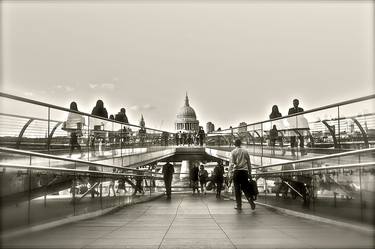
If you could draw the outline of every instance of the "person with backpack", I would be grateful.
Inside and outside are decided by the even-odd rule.
[[[200,165],[200,168],[198,173],[199,179],[201,190],[202,193],[206,194],[206,186],[208,178],[208,173],[206,169],[205,171],[204,165]]]
[[[223,187],[224,177],[224,167],[221,160],[220,160],[215,167],[213,173],[213,181],[215,182],[216,186],[216,198],[219,199],[221,198],[221,192]]]
[[[232,176],[234,185],[235,193],[236,204],[235,209],[242,210],[242,203],[241,196],[243,191],[253,211],[255,209],[255,205],[251,191],[252,187],[249,181],[249,173],[251,177],[251,166],[250,157],[248,151],[242,148],[241,147],[241,140],[236,138],[235,143],[235,149],[231,151],[230,160],[230,166],[229,171]]]

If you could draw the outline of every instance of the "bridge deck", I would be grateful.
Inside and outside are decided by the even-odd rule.
[[[172,201],[167,201],[164,197],[152,202],[134,205],[120,210],[114,213],[100,217],[66,225],[45,231],[36,232],[22,237],[3,241],[3,247],[8,248],[145,248],[286,248],[373,248],[373,237],[369,234],[365,234],[331,225],[277,213],[258,205],[254,212],[246,205],[241,213],[233,209],[234,203],[230,200],[223,200],[217,201],[213,195],[201,196],[193,196],[189,194],[174,194]]]

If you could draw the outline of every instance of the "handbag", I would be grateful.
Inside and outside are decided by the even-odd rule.
[[[255,180],[250,179],[249,181],[250,185],[251,194],[254,196],[257,196],[259,193],[257,183]]]

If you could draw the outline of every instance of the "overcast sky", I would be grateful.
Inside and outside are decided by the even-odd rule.
[[[278,104],[282,114],[286,114],[294,98],[299,98],[302,108],[309,109],[374,93],[373,56],[374,6],[372,1],[264,1],[176,1],[109,1],[10,1],[1,3],[2,49],[2,91],[66,107],[74,100],[81,111],[90,113],[97,99],[102,98],[110,114],[118,112],[121,107],[126,107],[130,122],[138,124],[142,112],[148,127],[173,129],[176,111],[183,105],[186,90],[189,95],[191,104],[204,127],[208,120],[225,129],[242,121],[253,122],[267,119],[273,104]]]

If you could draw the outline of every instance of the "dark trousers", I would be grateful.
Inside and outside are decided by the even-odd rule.
[[[172,177],[167,177],[169,176],[165,177],[164,176],[164,180],[166,191],[167,197],[171,197],[171,189]]]
[[[78,138],[76,133],[74,132],[72,132],[70,138],[70,155],[72,155],[74,148],[77,148],[81,153],[81,147],[79,143],[78,142]]]
[[[199,142],[200,146],[203,146],[203,141],[204,139],[203,138],[199,138]]]
[[[241,197],[243,191],[245,195],[248,200],[251,199],[251,193],[250,191],[251,187],[248,179],[249,177],[248,171],[246,170],[235,170],[233,176],[233,182],[235,190],[235,195],[237,206],[238,207],[242,207],[242,204]]]
[[[297,147],[297,145],[296,136],[292,136],[290,137],[291,147]],[[300,142],[300,147],[303,148],[304,146],[304,138],[303,136],[299,136]]]
[[[217,179],[216,184],[217,185],[216,188],[216,196],[219,197],[221,196],[221,192],[223,185],[223,179]]]
[[[143,179],[136,179],[136,189],[134,193],[140,192],[138,193],[143,193],[143,187],[142,185]]]

